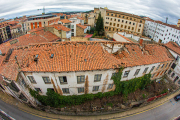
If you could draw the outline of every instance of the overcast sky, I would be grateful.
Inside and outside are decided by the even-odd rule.
[[[180,1],[178,0],[88,0],[90,1],[82,0],[0,0],[0,18],[13,18],[17,16],[18,17],[24,15],[31,15],[38,14],[42,13],[42,10],[36,10],[38,9],[42,9],[44,5],[46,9],[46,13],[49,12],[55,12],[76,11],[80,11],[93,10],[95,6],[96,7],[108,7],[108,9],[113,10],[119,11],[136,14],[137,15],[141,15],[149,17],[155,20],[160,20],[164,22],[165,22],[167,16],[168,18],[168,23],[173,24],[177,24],[178,19],[180,19]]]

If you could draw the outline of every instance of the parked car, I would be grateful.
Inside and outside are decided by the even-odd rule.
[[[176,101],[180,100],[180,94],[176,96],[174,98],[175,102]]]

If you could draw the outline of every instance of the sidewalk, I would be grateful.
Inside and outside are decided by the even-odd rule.
[[[168,102],[168,100],[172,98],[176,95],[180,93],[180,90],[178,90],[178,91],[174,93],[169,95],[170,96],[165,96],[165,97],[156,101],[152,101],[151,104],[148,105],[140,108],[133,109],[129,111],[124,111],[126,112],[112,114],[97,116],[67,116],[52,114],[41,111],[39,111],[35,109],[31,108],[24,104],[17,101],[17,100],[10,96],[6,94],[1,91],[0,92],[0,99],[7,103],[15,106],[19,109],[30,114],[41,117],[48,119],[54,119],[52,120],[59,119],[65,119],[82,120],[80,119],[85,120],[83,119],[89,120],[102,119],[106,119],[119,118],[127,116],[144,112],[155,108],[161,105],[166,102]]]

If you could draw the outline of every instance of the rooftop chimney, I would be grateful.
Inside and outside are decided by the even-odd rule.
[[[139,43],[142,47],[143,39],[140,39],[139,42]]]

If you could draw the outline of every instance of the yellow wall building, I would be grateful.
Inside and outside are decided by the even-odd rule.
[[[100,8],[98,12],[97,8],[94,8],[94,13],[98,13],[101,12],[101,16],[103,17],[104,23],[104,27],[106,31],[123,32],[134,33],[138,35],[142,35],[143,30],[145,22],[145,19],[140,17],[140,16],[135,15],[123,12],[116,11],[112,10],[108,10],[106,7],[106,9],[102,8]],[[98,15],[96,15],[96,20],[98,17]]]

